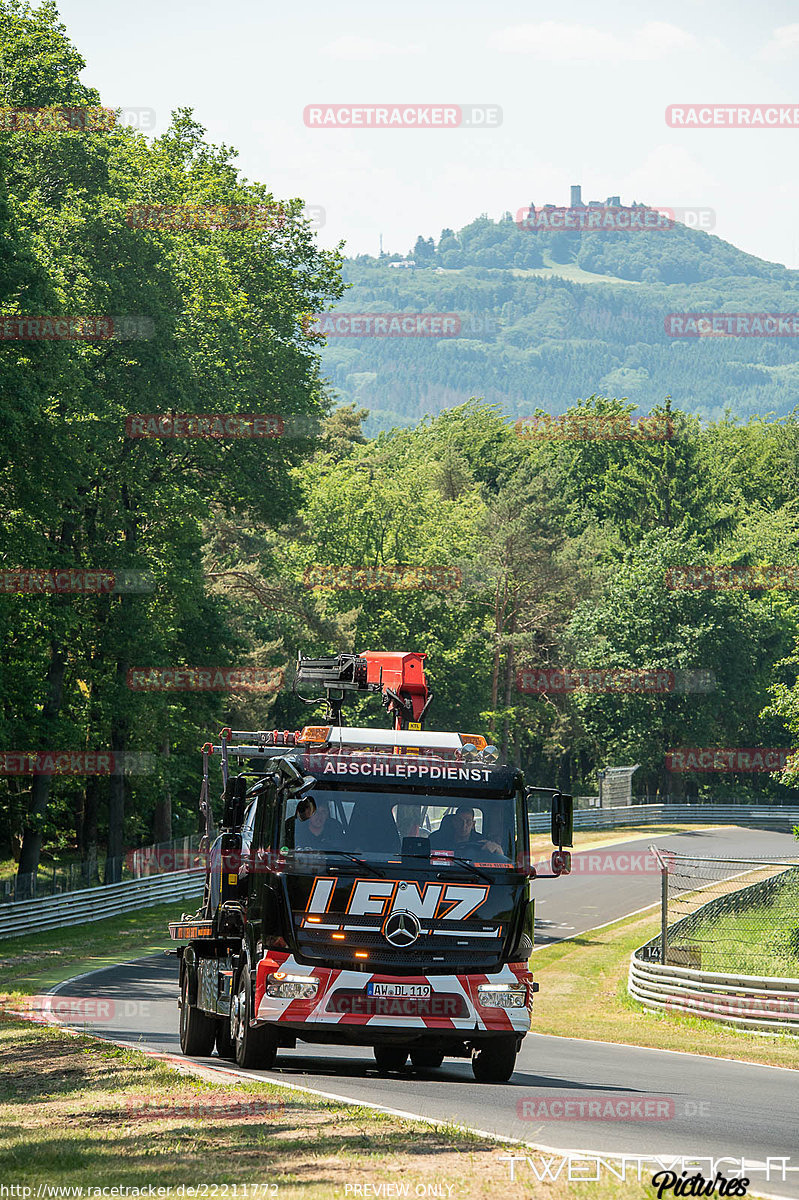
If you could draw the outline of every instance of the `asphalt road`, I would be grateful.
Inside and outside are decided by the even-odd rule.
[[[525,1039],[512,1080],[508,1084],[476,1085],[467,1061],[451,1060],[425,1077],[409,1072],[381,1078],[369,1050],[299,1044],[297,1049],[281,1051],[275,1071],[236,1073],[317,1090],[337,1097],[463,1125],[540,1145],[596,1154],[622,1154],[670,1159],[703,1158],[702,1174],[713,1178],[707,1159],[747,1160],[750,1192],[799,1198],[799,1077],[796,1072],[685,1054],[532,1034]],[[575,870],[567,877],[536,882],[538,944],[569,938],[658,901],[660,877],[640,859],[638,875],[629,871],[653,840],[661,847],[730,857],[794,854],[797,846],[791,835],[736,829],[647,838],[598,852],[603,858],[592,867],[575,854]],[[166,1052],[179,1052],[176,958],[158,956],[91,974],[61,987],[60,996],[99,997],[109,1002],[92,1028],[100,1035]],[[571,1101],[570,1114],[583,1113],[584,1118],[554,1119],[553,1101]],[[525,1160],[512,1164],[518,1178],[535,1185],[534,1170]],[[574,1106],[594,1100],[602,1103],[601,1115],[585,1119],[586,1110]],[[635,1119],[625,1113],[624,1100],[640,1105]],[[717,1165],[721,1173],[735,1174],[735,1166],[729,1162]],[[607,855],[613,855],[618,871],[608,871]],[[550,1170],[557,1171],[559,1160],[555,1154]],[[608,1115],[607,1102],[614,1104],[612,1120]],[[220,1064],[216,1057],[198,1062]],[[533,1155],[539,1174],[543,1163]]]

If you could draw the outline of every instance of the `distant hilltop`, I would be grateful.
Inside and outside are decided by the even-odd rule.
[[[580,185],[571,185],[570,206],[559,206],[548,203],[537,209],[533,203],[517,212],[516,223],[519,229],[545,231],[584,230],[590,232],[613,231],[656,230],[673,229],[677,221],[707,232],[715,223],[715,214],[709,209],[681,209],[654,207],[634,201],[629,205],[622,205],[618,195],[608,197],[605,201],[593,200],[583,203]]]

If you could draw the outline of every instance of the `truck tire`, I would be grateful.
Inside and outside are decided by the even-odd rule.
[[[181,985],[180,1030],[180,1046],[185,1055],[205,1057],[211,1055],[214,1045],[217,1021],[189,1002],[189,978],[188,971],[184,970]]]
[[[235,1049],[230,1030],[230,1020],[227,1016],[217,1022],[216,1033],[216,1049],[220,1058],[231,1060],[235,1059]]]
[[[374,1045],[374,1055],[378,1071],[382,1074],[394,1071],[398,1072],[404,1068],[408,1055],[407,1049],[393,1045]]]
[[[274,1065],[277,1052],[277,1039],[273,1030],[267,1026],[255,1027],[250,1025],[253,1003],[252,989],[249,970],[245,967],[240,973],[232,994],[230,1024],[230,1035],[236,1063],[243,1068],[260,1069],[269,1069]]]
[[[443,1052],[432,1049],[420,1047],[416,1049],[412,1049],[410,1053],[411,1061],[415,1070],[420,1071],[425,1071],[437,1069],[442,1065],[444,1057]]]
[[[472,1070],[477,1082],[507,1082],[513,1074],[517,1053],[517,1042],[516,1037],[502,1037],[481,1043],[472,1049]]]

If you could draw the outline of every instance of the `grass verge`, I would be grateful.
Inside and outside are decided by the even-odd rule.
[[[199,903],[199,895],[197,902],[185,900],[147,908],[100,921],[21,937],[0,940],[0,973],[5,991],[30,993],[53,985],[75,975],[158,952],[172,946],[167,929],[168,921],[180,916],[181,910],[193,911]]]
[[[627,918],[614,924],[536,951],[531,964],[540,987],[533,1010],[533,1032],[632,1045],[689,1052],[799,1069],[799,1039],[789,1036],[763,1037],[752,1032],[739,1031],[710,1020],[662,1012],[648,1012],[628,994],[626,985],[631,951],[659,932],[659,918],[651,913]]]
[[[0,1020],[0,1178],[4,1183],[44,1189],[82,1185],[85,1198],[89,1188],[169,1188],[177,1200],[179,1186],[203,1188],[194,1194],[224,1200],[234,1197],[300,1197],[316,1200],[358,1195],[433,1196],[456,1200],[486,1200],[500,1195],[516,1200],[530,1195],[531,1176],[519,1164],[515,1183],[503,1156],[521,1151],[444,1125],[436,1127],[255,1082],[229,1086],[183,1076],[140,1053],[56,1030]],[[563,1178],[553,1183],[535,1183],[535,1194],[549,1200],[607,1200],[656,1195],[647,1184],[609,1180],[580,1183]]]

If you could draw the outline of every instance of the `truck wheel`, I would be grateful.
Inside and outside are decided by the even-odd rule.
[[[375,1045],[374,1054],[378,1071],[383,1074],[393,1071],[397,1072],[403,1069],[407,1060],[408,1052],[405,1048],[392,1045]]]
[[[507,1082],[513,1074],[517,1053],[516,1037],[503,1037],[484,1042],[472,1049],[472,1068],[475,1079],[479,1082]]]
[[[439,1068],[442,1064],[444,1056],[443,1052],[432,1049],[425,1048],[411,1049],[410,1056],[413,1067],[418,1071],[424,1071],[433,1070]]]
[[[181,986],[180,1029],[180,1043],[183,1053],[190,1056],[210,1056],[213,1050],[216,1030],[216,1020],[189,1002],[188,971],[184,971]]]
[[[218,1021],[216,1031],[216,1046],[217,1052],[220,1058],[231,1060],[235,1059],[235,1049],[230,1030],[230,1022],[229,1018],[224,1018]]]
[[[249,971],[245,968],[240,974],[231,999],[230,1033],[236,1063],[243,1068],[270,1069],[274,1064],[277,1052],[277,1039],[273,1030],[267,1026],[252,1027],[250,1023],[253,1002],[252,989],[249,978]]]

